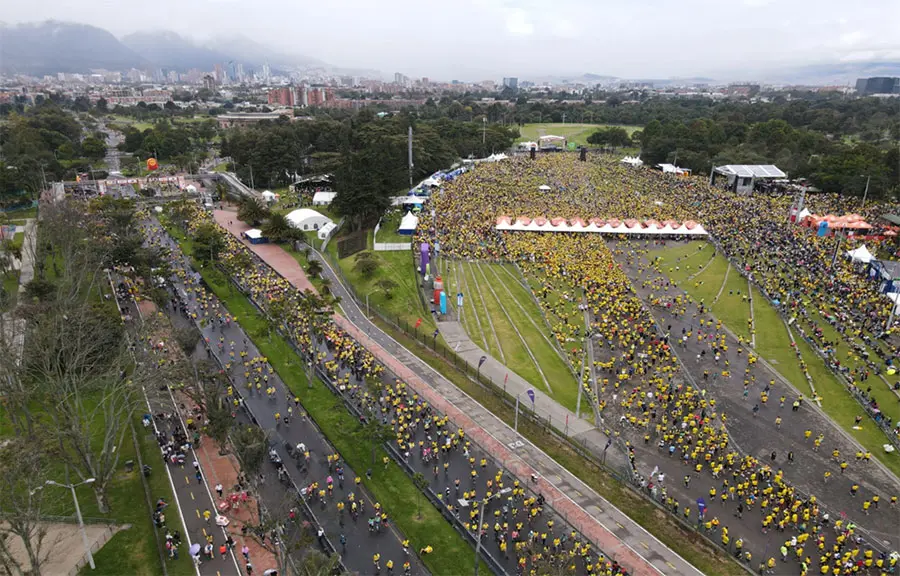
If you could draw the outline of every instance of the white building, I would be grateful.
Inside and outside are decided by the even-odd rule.
[[[286,216],[291,225],[300,230],[304,231],[317,230],[332,222],[332,220],[316,211],[308,208],[301,208],[288,213]]]

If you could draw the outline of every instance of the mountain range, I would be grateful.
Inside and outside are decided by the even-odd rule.
[[[198,44],[176,33],[168,31],[143,31],[130,34],[119,39],[106,30],[91,25],[52,21],[22,24],[14,26],[0,25],[0,73],[15,73],[39,76],[60,72],[75,73],[86,73],[93,69],[119,70],[157,68],[169,69],[183,72],[191,69],[212,70],[216,64],[242,63],[245,68],[257,68],[267,62],[272,70],[327,66],[321,62],[305,56],[283,54],[245,37],[231,35],[226,38],[216,38],[205,44]]]

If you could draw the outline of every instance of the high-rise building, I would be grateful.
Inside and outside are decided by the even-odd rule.
[[[224,75],[223,68],[221,64],[215,64],[214,69],[214,77],[216,84],[221,85],[224,83]]]
[[[295,100],[295,93],[293,87],[282,87],[271,89],[268,93],[268,105],[277,105],[283,107],[292,107],[296,105]]]
[[[236,80],[239,82],[243,82],[244,78],[244,71],[243,64],[239,61],[236,65]]]
[[[268,64],[269,63],[264,63],[262,68],[262,72],[263,80],[267,85],[269,83],[270,75],[270,68]]]
[[[518,77],[504,77],[502,83],[504,88],[509,88],[513,90],[518,90]]]
[[[857,80],[856,85],[857,94],[861,96],[874,95],[900,94],[900,78],[896,77],[874,77],[870,78],[861,78]]]

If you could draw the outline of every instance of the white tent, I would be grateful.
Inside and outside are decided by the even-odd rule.
[[[885,295],[895,303],[894,312],[896,314],[900,314],[900,293],[895,292],[891,293],[888,293]]]
[[[797,222],[801,222],[802,220],[808,216],[810,216],[811,212],[806,208],[804,208],[798,213],[797,218]]]
[[[551,189],[551,187],[547,185],[542,185],[537,188],[541,191],[550,191]]]
[[[333,222],[329,222],[329,223],[320,228],[317,235],[320,240],[324,240],[332,231],[337,226]]]
[[[418,217],[411,212],[405,215],[402,219],[398,231],[398,233],[402,235],[412,235],[414,232],[418,224]]]
[[[245,236],[252,240],[257,240],[262,238],[262,234],[261,230],[257,229],[250,229],[245,232]]]
[[[633,166],[637,167],[643,165],[643,161],[638,157],[634,157],[626,156],[619,162]]]
[[[275,200],[276,195],[272,192],[268,190],[265,190],[261,195],[264,200],[268,202],[271,202]]]
[[[333,221],[331,219],[314,210],[306,208],[301,208],[288,213],[286,216],[291,225],[300,230],[318,230]]]
[[[404,197],[401,203],[404,205],[421,205],[425,202],[426,198],[422,197],[414,196],[408,196]]]
[[[321,206],[328,205],[332,203],[337,194],[336,192],[320,191],[314,194],[312,202],[314,206]]]
[[[197,192],[197,187],[192,184],[190,184],[186,186],[186,192],[188,193],[192,193],[192,194]]]
[[[523,141],[525,142],[520,142],[516,144],[517,148],[520,150],[529,150],[532,148],[538,148],[538,143],[531,141]]]
[[[875,258],[868,250],[865,245],[862,245],[857,248],[846,253],[854,262],[861,262],[867,264]]]

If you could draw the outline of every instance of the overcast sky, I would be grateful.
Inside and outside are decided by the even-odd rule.
[[[337,66],[378,69],[388,76],[398,71],[410,76],[467,80],[591,73],[637,78],[708,75],[738,77],[741,70],[762,71],[797,64],[829,63],[856,60],[900,60],[900,0],[638,0],[613,2],[606,0],[300,0],[156,0],[147,3],[122,0],[6,0],[0,18],[9,23],[54,19],[95,24],[120,36],[136,30],[170,29],[199,40],[237,32],[284,51],[303,54]]]

